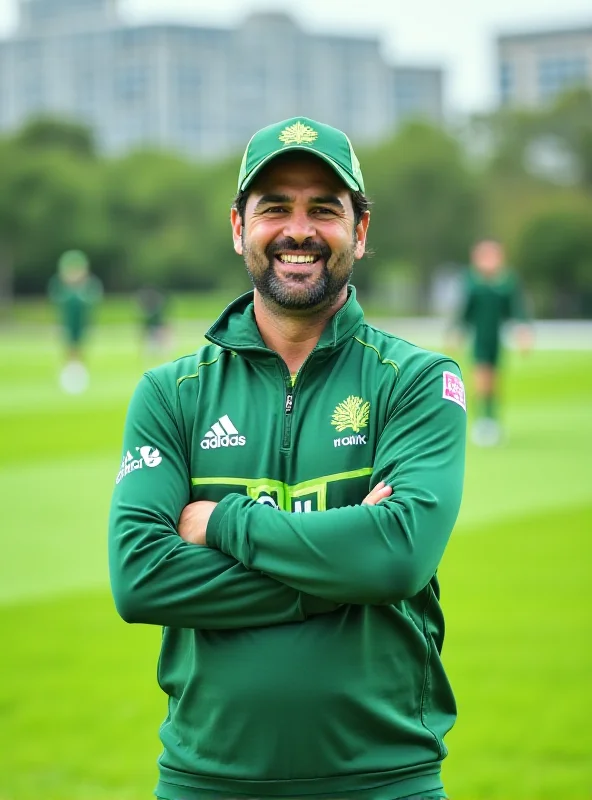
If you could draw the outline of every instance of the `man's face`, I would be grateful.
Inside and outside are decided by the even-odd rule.
[[[62,279],[65,284],[75,286],[84,283],[88,276],[88,271],[86,266],[82,265],[75,268],[71,268],[63,275]]]
[[[497,241],[482,241],[473,248],[472,255],[472,262],[479,272],[485,276],[493,276],[504,266],[505,256],[503,248]]]
[[[353,206],[349,190],[332,169],[316,156],[299,155],[288,158],[277,157],[258,177],[250,190],[243,221],[234,209],[231,216],[235,251],[244,257],[247,269],[255,287],[263,298],[284,309],[299,311],[329,306],[344,292],[352,272],[354,260],[363,257],[369,214],[365,214],[360,223],[355,227]]]

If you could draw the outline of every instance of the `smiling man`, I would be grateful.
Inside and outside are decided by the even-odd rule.
[[[112,587],[117,607],[124,620],[164,626],[158,681],[170,700],[160,733],[163,744],[156,795],[166,800],[261,798],[392,800],[445,797],[439,768],[447,752],[442,739],[455,720],[455,702],[440,659],[444,631],[436,572],[458,513],[462,491],[466,426],[464,390],[458,366],[445,356],[428,352],[366,324],[350,279],[355,261],[363,257],[370,216],[360,167],[346,134],[310,119],[296,118],[257,131],[245,149],[231,220],[234,248],[244,259],[255,289],[232,303],[206,334],[209,343],[198,352],[146,373],[132,398],[125,427],[122,459],[112,503],[109,546]]]
[[[325,312],[336,302],[343,306],[346,298],[346,287],[352,273],[354,260],[363,256],[369,217],[364,200],[358,198],[359,211],[355,218],[351,193],[332,169],[319,159],[307,159],[299,152],[284,154],[271,163],[256,182],[254,191],[243,190],[231,215],[236,251],[244,255],[246,266],[258,295],[270,305],[295,310]],[[243,220],[249,218],[249,233],[247,241]]]

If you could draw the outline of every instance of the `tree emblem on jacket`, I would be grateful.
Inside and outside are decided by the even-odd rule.
[[[285,145],[289,145],[312,144],[318,137],[318,132],[311,127],[301,122],[298,122],[285,128],[279,136],[279,140]]]
[[[354,432],[358,432],[363,428],[367,427],[370,409],[370,402],[362,400],[362,398],[350,395],[347,399],[338,405],[333,413],[331,424],[335,426],[336,430],[340,432],[350,427]]]

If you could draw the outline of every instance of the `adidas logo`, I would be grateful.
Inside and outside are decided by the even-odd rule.
[[[215,449],[223,447],[229,447],[244,446],[246,443],[246,437],[239,434],[237,430],[227,415],[223,415],[211,428],[205,435],[200,444],[202,449]]]
[[[130,451],[128,450],[121,463],[120,469],[116,478],[116,484],[119,484],[123,478],[131,472],[142,468],[143,464],[142,459],[134,459]]]

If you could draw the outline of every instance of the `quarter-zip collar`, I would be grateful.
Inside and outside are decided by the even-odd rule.
[[[265,344],[256,323],[253,300],[254,292],[250,291],[233,301],[207,331],[205,337],[214,344],[237,352],[254,350],[272,352]],[[339,348],[348,341],[363,322],[363,311],[357,300],[355,286],[349,285],[347,301],[327,323],[314,350],[333,350]]]

